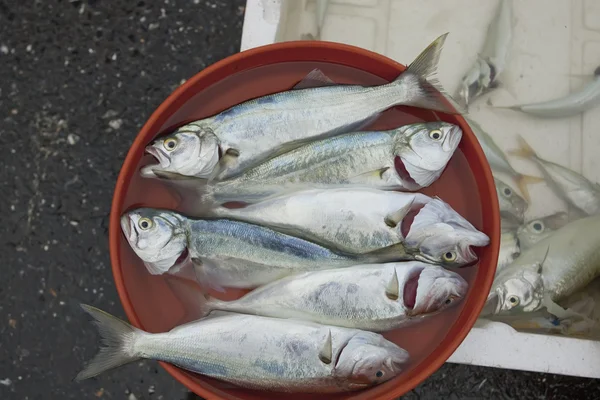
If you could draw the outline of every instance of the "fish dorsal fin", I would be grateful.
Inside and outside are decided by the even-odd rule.
[[[333,358],[332,341],[331,330],[328,330],[328,333],[325,341],[324,344],[319,353],[319,358],[322,362],[326,364],[330,364],[331,363]]]
[[[315,68],[307,75],[297,84],[293,88],[294,90],[310,88],[336,85],[336,83],[328,77],[319,69]]]
[[[397,300],[399,297],[399,281],[397,275],[395,267],[394,269],[393,275],[392,277],[386,288],[386,295],[389,299],[393,300]]]

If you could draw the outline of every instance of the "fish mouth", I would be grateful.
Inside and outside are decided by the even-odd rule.
[[[424,269],[418,269],[410,272],[407,280],[405,281],[403,289],[403,298],[404,304],[406,308],[412,311],[415,307],[417,299],[417,292],[419,284],[419,279]]]
[[[499,313],[501,305],[500,297],[498,293],[495,291],[490,293],[482,310],[479,316],[489,316],[494,315]]]
[[[136,239],[137,235],[134,224],[131,218],[127,215],[123,215],[121,218],[120,222],[122,230],[124,234],[124,235],[130,243],[134,243]]]
[[[158,167],[162,169],[169,167],[171,163],[169,157],[165,152],[158,148],[153,145],[148,145],[145,149],[145,153],[152,155],[158,163],[146,165],[141,170],[141,174],[143,177],[152,178],[157,177],[157,176],[154,170]]]
[[[458,126],[452,126],[447,136],[446,142],[445,143],[448,147],[444,150],[450,151],[454,151],[458,146],[462,138],[462,129]]]
[[[397,174],[402,181],[404,185],[407,189],[412,190],[419,189],[420,185],[412,178],[400,156],[395,156],[394,161],[394,168]]]

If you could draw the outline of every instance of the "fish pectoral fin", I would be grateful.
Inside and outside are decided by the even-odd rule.
[[[379,169],[363,173],[350,178],[351,183],[363,183],[371,181],[374,179],[379,180],[383,179],[383,176],[385,172],[389,170],[389,167],[385,167]]]
[[[319,358],[322,362],[326,364],[330,364],[331,363],[333,358],[332,341],[331,330],[328,330],[328,333],[325,341],[319,353]]]
[[[319,69],[315,68],[308,74],[297,84],[291,89],[295,90],[302,89],[320,87],[337,85],[334,81],[328,77]]]
[[[366,263],[374,263],[391,262],[415,259],[407,252],[403,243],[398,243],[393,245],[392,245],[363,254],[359,256],[359,261]]]
[[[393,275],[392,277],[386,288],[386,295],[389,299],[393,300],[397,300],[399,297],[399,282],[395,268],[394,269]]]
[[[389,227],[394,228],[403,220],[410,211],[415,201],[415,197],[408,203],[408,204],[396,211],[389,214],[385,216],[384,221]]]
[[[215,167],[212,172],[208,179],[210,181],[218,180],[225,171],[236,163],[238,158],[240,155],[240,151],[234,148],[228,148],[224,153]]]
[[[218,271],[219,267],[218,267],[217,263],[212,260],[208,259],[194,258],[189,259],[193,265],[193,267],[198,284],[205,290],[209,289],[213,289],[220,292],[225,292],[224,288],[219,284],[220,279],[218,278],[218,274],[214,271]]]

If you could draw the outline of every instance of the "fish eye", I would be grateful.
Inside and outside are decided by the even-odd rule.
[[[535,231],[540,232],[544,231],[543,230],[543,224],[540,222],[534,222],[532,225],[532,227]]]
[[[376,377],[379,378],[383,377],[384,374],[383,371],[380,370],[376,372]]]
[[[178,143],[177,139],[173,138],[169,138],[165,140],[163,146],[164,146],[166,150],[171,151],[175,149]]]
[[[441,139],[442,135],[442,133],[440,130],[436,129],[429,132],[430,139],[437,140]]]
[[[141,218],[138,222],[138,226],[143,230],[147,230],[151,228],[153,224],[152,220],[148,218]]]
[[[509,302],[513,307],[518,305],[519,303],[519,299],[518,297],[513,295],[514,296],[510,296],[508,299]]]
[[[448,300],[447,298],[444,304],[448,305],[452,303],[453,299],[452,298],[448,298]]]
[[[444,253],[443,257],[444,261],[448,262],[452,262],[456,260],[457,257],[456,252],[452,251],[447,251],[449,252]]]
[[[507,197],[512,195],[512,190],[509,188],[504,188],[503,191],[504,195],[507,196]]]

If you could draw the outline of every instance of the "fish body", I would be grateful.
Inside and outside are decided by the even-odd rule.
[[[204,306],[205,312],[218,310],[281,318],[290,318],[311,321],[323,324],[381,332],[391,330],[419,321],[423,318],[437,313],[457,303],[466,295],[468,284],[461,276],[441,267],[419,262],[358,265],[344,270],[329,270],[305,273],[285,278],[256,289],[237,300],[227,302],[214,299],[208,300]]]
[[[373,188],[405,190],[412,191],[428,186],[440,176],[454,153],[462,137],[462,131],[458,126],[442,122],[432,122],[407,125],[390,131],[376,131],[349,133],[313,142],[271,159],[233,178],[221,181],[207,187],[205,196],[216,201],[255,201],[270,195],[301,188],[335,186],[368,186]]]
[[[515,105],[507,108],[514,110],[523,112],[537,117],[546,118],[560,118],[569,117],[580,114],[599,105],[600,103],[600,66],[596,71],[594,80],[579,91],[572,93],[567,96],[543,102],[519,105]]]
[[[558,229],[567,224],[569,221],[568,215],[562,212],[531,220],[517,228],[517,235],[522,249],[524,250],[529,248],[536,244],[536,243],[552,234]]]
[[[511,152],[512,154],[529,159],[535,162],[541,171],[548,186],[562,199],[571,206],[589,216],[600,212],[600,186],[596,183],[590,181],[579,173],[555,163],[545,160],[538,156],[528,143],[519,135],[519,139],[520,149]]]
[[[494,281],[484,312],[498,315],[525,312],[532,312],[542,309],[545,305],[545,296],[552,302],[557,302],[583,288],[600,274],[600,237],[597,233],[600,228],[600,216],[592,216],[570,222],[523,252],[514,262],[499,272]]]
[[[496,274],[498,274],[500,270],[504,269],[506,266],[511,264],[519,255],[521,251],[519,240],[514,232],[503,232],[501,235],[501,240],[499,256],[496,270]]]
[[[200,281],[219,287],[252,288],[295,273],[330,268],[346,267],[360,263],[360,257],[335,252],[312,242],[256,225],[224,219],[215,220],[194,220],[190,222],[188,249],[192,258],[199,259],[195,266]]]
[[[326,393],[353,391],[376,385],[395,377],[401,370],[409,357],[406,351],[375,333],[298,321],[277,319],[248,315],[224,315],[192,322],[175,328],[165,333],[149,333],[138,329],[112,316],[90,306],[82,307],[95,318],[105,346],[77,377],[76,381],[86,379],[118,366],[141,359],[150,359],[167,362],[189,371],[247,388],[271,391]]]
[[[364,254],[350,254],[328,248],[304,239],[250,223],[226,219],[191,219],[172,211],[148,208],[139,208],[125,213],[121,219],[122,230],[131,247],[142,260],[151,274],[158,275],[168,273],[190,278],[190,272],[194,272],[192,278],[202,285],[222,291],[223,287],[242,288],[253,288],[295,273],[317,270],[346,267],[363,263],[371,263],[414,259],[416,255],[408,253],[401,243]],[[459,260],[462,252],[449,256],[449,265]],[[173,222],[172,229],[162,229],[166,221]],[[464,252],[476,259],[476,255],[467,247]],[[443,247],[444,254],[451,252]],[[181,244],[181,234],[185,239]],[[170,245],[173,240],[177,245]]]
[[[405,243],[405,250],[423,261],[451,265],[462,265],[477,260],[468,249],[472,246],[486,246],[490,238],[480,232],[442,200],[417,193],[408,193],[361,188],[337,189],[311,189],[278,196],[241,208],[217,207],[212,213],[218,217],[239,220],[268,227],[352,254],[364,254],[401,243]],[[452,234],[454,246],[445,247]],[[448,251],[456,254],[449,257],[443,258]],[[425,244],[421,241],[424,237],[428,238]]]
[[[494,178],[495,186],[498,199],[501,216],[505,219],[509,221],[515,220],[521,223],[524,221],[524,214],[528,207],[528,203],[509,186],[498,178]]]
[[[492,170],[496,172],[500,172],[508,175],[516,182],[519,189],[525,198],[529,200],[530,197],[527,185],[531,183],[541,182],[541,179],[533,176],[526,175],[516,171],[509,162],[504,153],[489,134],[483,129],[479,123],[469,118],[465,117],[465,118],[478,140],[489,164]],[[505,183],[503,187],[507,186]]]
[[[488,28],[484,44],[474,63],[462,79],[458,91],[457,97],[468,104],[473,102],[479,96],[498,86],[498,77],[505,68],[512,38],[512,11],[511,0],[500,0],[498,4],[496,14],[492,19]]]
[[[155,140],[146,150],[160,162],[141,169],[144,177],[159,177],[165,173],[211,179],[224,179],[235,175],[273,156],[290,150],[306,142],[345,132],[349,132],[374,120],[380,113],[393,106],[404,105],[424,108],[452,113],[456,113],[452,106],[452,99],[442,94],[441,88],[436,88],[435,81],[426,79],[434,73],[446,35],[442,35],[423,51],[411,65],[393,82],[377,86],[345,85],[335,85],[329,82],[324,86],[298,88],[253,99],[232,107],[214,116],[184,125],[173,133]],[[313,72],[299,85],[306,86],[308,81],[321,83],[328,78]]]

